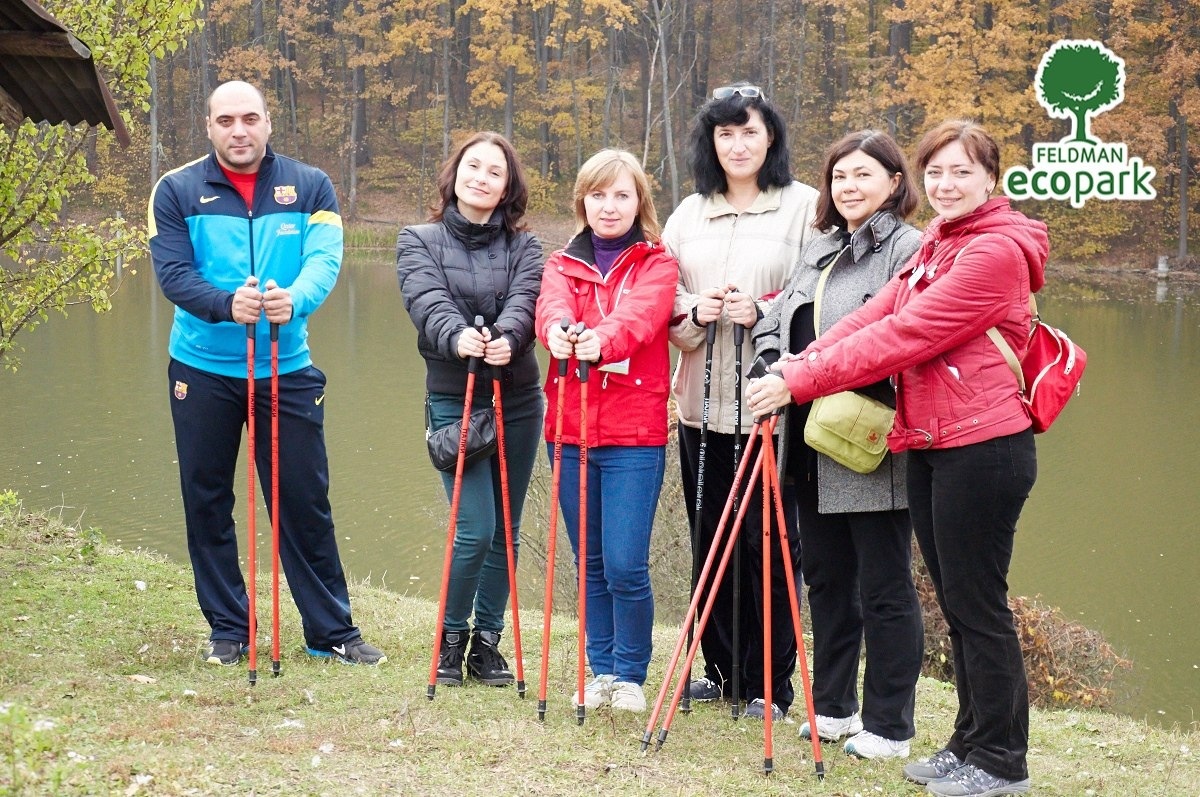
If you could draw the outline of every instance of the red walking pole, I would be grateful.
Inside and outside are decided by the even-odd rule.
[[[558,360],[557,398],[554,433],[552,471],[552,484],[549,505],[550,511],[547,545],[547,572],[545,582],[543,628],[541,652],[538,715],[539,721],[544,721],[547,705],[547,690],[550,631],[553,601],[559,494],[562,452],[562,434],[566,378],[568,371],[568,358]],[[565,334],[570,329],[570,319],[565,317],[561,321],[561,327]]]
[[[579,702],[576,707],[577,724],[582,725],[585,719],[586,709],[584,693],[585,687],[586,645],[586,586],[587,564],[587,522],[588,506],[587,483],[588,455],[588,385],[590,362],[578,359],[580,387],[579,489],[578,552],[578,636],[577,691]],[[576,334],[582,334],[587,327],[580,321]]]
[[[272,530],[272,673],[275,678],[281,676],[280,661],[280,635],[279,582],[280,569],[279,548],[280,521],[279,510],[279,343],[279,324],[271,323],[270,328],[271,352],[271,426],[272,508],[271,512]]]
[[[248,660],[250,685],[254,686],[257,682],[256,565],[256,534],[255,453],[256,399],[255,368],[255,339],[256,323],[247,323],[247,385],[248,487],[247,516],[248,524],[248,609],[249,656]]]
[[[493,384],[493,401],[496,418],[497,441],[501,490],[503,519],[505,532],[508,576],[512,613],[512,620],[516,665],[516,683],[518,696],[524,699],[526,691],[523,667],[523,657],[520,628],[518,590],[516,576],[515,543],[514,539],[507,469],[507,459],[505,430],[502,399],[503,369],[499,366],[492,366]]]
[[[434,632],[433,653],[427,691],[427,698],[432,701],[435,696],[437,681],[437,672],[441,649],[442,631],[445,616],[448,588],[452,562],[467,445],[474,385],[479,365],[479,358],[470,357],[468,363],[463,415],[461,421],[461,428],[444,555],[438,612]],[[475,316],[475,329],[482,329],[485,320],[480,316]]]
[[[800,670],[804,699],[810,728],[816,728],[816,714],[811,681],[803,638],[803,632],[795,577],[791,565],[791,557],[778,474],[773,446],[768,445],[766,456],[768,462],[764,465],[771,477],[768,484],[773,493],[776,521],[780,530],[778,536],[788,592],[793,627],[796,640],[798,665]],[[819,734],[811,733],[811,744],[816,774],[820,781],[824,778],[824,768]]]
[[[770,481],[774,474],[769,453],[772,447],[770,433],[775,425],[773,418],[768,429],[763,435],[763,441],[760,453],[764,461],[762,499],[762,539],[761,558],[762,586],[761,590],[762,610],[762,658],[764,713],[764,749],[763,772],[768,776],[773,770],[773,725],[774,721],[772,639],[771,530]]]
[[[685,648],[690,651],[699,645],[693,642],[703,628],[703,621],[698,630],[693,631],[694,622],[701,602],[707,594],[711,603],[715,594],[715,586],[706,593],[705,585],[710,583],[709,574],[722,544],[725,529],[734,506],[757,436],[757,427],[752,431],[747,448],[747,456],[742,459],[733,479],[733,484],[716,527],[705,562],[696,580],[697,585],[694,590],[683,622],[683,626],[668,664],[666,673],[642,740],[642,752],[647,749],[651,741],[654,728],[658,720],[672,680],[675,676],[680,658]],[[690,662],[683,678],[690,691]],[[714,584],[718,583],[724,572],[724,557]],[[658,748],[665,740],[665,730],[659,737]],[[735,520],[735,525],[739,525],[741,520]]]
[[[717,597],[717,589],[709,589],[704,608],[697,626],[696,635],[688,649],[684,672],[680,673],[672,699],[658,737],[657,750],[661,748],[666,739],[682,694],[689,686],[687,679],[688,673],[698,652],[702,635],[710,616]],[[737,547],[738,539],[749,503],[741,502],[715,574],[715,583],[719,583],[724,574]],[[748,479],[746,492],[751,492],[757,483],[762,465],[762,453],[756,458]],[[727,513],[733,502],[733,497],[738,487],[740,479],[735,478],[735,482],[726,505]],[[761,431],[761,425],[756,425],[752,430],[750,443],[747,447],[747,453],[752,450],[754,437]],[[717,530],[720,535],[723,524],[719,524]],[[748,453],[742,463],[749,462]]]

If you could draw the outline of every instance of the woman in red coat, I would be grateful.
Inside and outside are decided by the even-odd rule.
[[[959,706],[953,734],[942,750],[905,768],[905,775],[941,797],[1017,794],[1028,791],[1028,692],[1020,645],[1007,602],[1007,578],[1019,514],[1036,478],[1036,456],[1031,422],[1015,376],[986,332],[995,326],[1019,357],[1025,353],[1030,325],[1029,294],[1041,289],[1049,246],[1045,225],[1011,209],[1005,197],[990,198],[1000,174],[998,145],[978,124],[952,119],[927,132],[917,147],[916,164],[932,207],[939,214],[926,229],[918,253],[876,297],[838,323],[800,354],[780,361],[777,375],[754,381],[746,393],[755,416],[785,405],[867,385],[896,374],[898,414],[888,443],[893,452],[908,450],[907,493],[914,531],[950,629]]]
[[[668,326],[678,274],[678,262],[659,245],[659,227],[645,175],[638,161],[628,152],[607,149],[591,157],[582,167],[573,190],[578,231],[565,248],[553,254],[546,263],[535,319],[537,333],[555,359],[572,361],[565,389],[560,502],[577,563],[586,563],[586,651],[594,679],[586,686],[582,701],[589,709],[610,704],[616,710],[645,711],[643,687],[650,658],[654,607],[649,572],[649,540],[664,472],[669,382]],[[579,489],[578,454],[581,441],[579,360],[590,363],[587,414],[587,551],[578,551]],[[546,438],[552,455],[558,392],[557,369],[551,368],[547,382]],[[571,324],[569,333],[561,328],[564,318]]]

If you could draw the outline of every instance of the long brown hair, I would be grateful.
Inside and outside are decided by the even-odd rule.
[[[473,146],[480,143],[493,144],[502,150],[506,161],[507,183],[504,196],[496,208],[502,212],[502,225],[509,234],[526,229],[523,219],[528,203],[528,190],[523,171],[513,145],[502,135],[491,131],[481,131],[469,136],[443,164],[438,176],[437,183],[441,204],[431,209],[430,221],[439,221],[443,218],[446,208],[457,201],[455,190],[457,171],[466,151]]]

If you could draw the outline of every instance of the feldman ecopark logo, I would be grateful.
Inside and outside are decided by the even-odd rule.
[[[1033,166],[1018,165],[1008,168],[1003,179],[1004,193],[1013,199],[1069,200],[1073,207],[1081,208],[1088,199],[1115,200],[1151,200],[1157,194],[1151,182],[1156,169],[1144,165],[1140,157],[1129,157],[1127,144],[1105,142],[1091,134],[1090,123],[1093,116],[1116,107],[1124,98],[1125,66],[1123,60],[1100,42],[1089,40],[1059,40],[1044,54],[1036,73],[1035,88],[1038,101],[1052,118],[1072,119],[1072,133],[1058,142],[1036,142],[1032,148]]]

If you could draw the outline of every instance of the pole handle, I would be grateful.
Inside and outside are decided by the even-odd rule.
[[[713,346],[716,340],[717,326],[716,322],[709,322],[706,326],[706,344],[709,346]]]
[[[473,374],[478,373],[480,366],[481,358],[471,357],[468,360],[468,373]],[[480,315],[475,315],[473,322],[473,327],[476,331],[481,333],[485,325],[484,318]]]
[[[490,367],[492,379],[499,384],[503,377],[503,367],[498,365],[494,365]],[[492,324],[487,326],[493,340],[497,339],[503,334],[496,324]]]
[[[562,359],[558,360],[558,377],[563,378],[567,375],[568,369],[568,362],[566,357]],[[569,317],[564,316],[561,320],[560,326],[565,335],[569,332],[571,325]]]
[[[578,360],[579,374],[580,381],[585,384],[588,380],[592,362],[584,360]],[[577,335],[583,333],[587,328],[585,323],[580,321],[577,326],[575,331]]]

